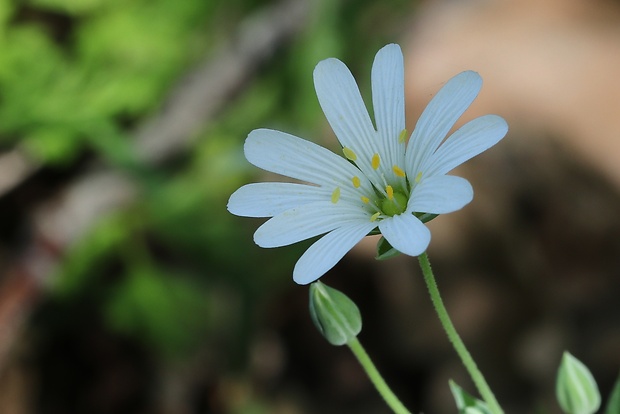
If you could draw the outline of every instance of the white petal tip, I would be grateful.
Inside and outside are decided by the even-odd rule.
[[[322,260],[324,256],[319,257],[306,251],[297,262],[293,271],[293,278],[294,282],[300,285],[307,285],[317,280],[327,273],[338,261],[326,263]],[[322,243],[314,242],[319,245]],[[312,251],[312,245],[310,249],[310,252]]]
[[[481,89],[483,81],[481,76],[476,72],[471,70],[467,70],[455,76],[452,80],[457,81],[460,83],[467,84],[475,85],[478,90]]]
[[[395,53],[402,54],[401,48],[398,44],[392,43],[383,47],[378,51],[376,55],[379,56],[380,54],[387,53]]]
[[[261,232],[261,227],[259,227],[253,236],[253,240],[255,244],[262,248],[271,248],[280,247],[283,245],[281,244],[275,243],[273,242],[271,237],[267,237],[267,236],[266,232],[262,231]]]
[[[462,78],[462,79],[471,81],[475,80],[479,80],[481,81],[482,79],[478,72],[471,70],[466,70],[455,76],[456,77]]]
[[[293,278],[294,282],[300,285],[307,285],[316,281],[321,277],[324,275],[313,275],[315,276],[302,275],[296,274],[294,271]]]
[[[240,199],[240,195],[243,190],[241,190],[242,186],[241,188],[232,193],[230,197],[226,206],[227,210],[232,214],[238,216],[246,217],[249,215],[245,214],[245,205]]]
[[[503,138],[507,133],[509,129],[509,127],[505,119],[497,115],[490,115],[488,116],[492,118],[492,123],[496,126],[498,134]]]
[[[329,71],[334,70],[334,68],[340,69],[340,68],[344,67],[346,68],[345,64],[337,58],[328,58],[319,62],[315,67],[313,72],[314,78],[323,74],[325,70]]]

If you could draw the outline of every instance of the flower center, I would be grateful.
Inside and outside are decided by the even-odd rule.
[[[409,182],[406,171],[395,162],[404,152],[404,146],[408,132],[404,130],[398,135],[398,147],[394,157],[388,157],[382,158],[378,152],[373,152],[366,149],[360,156],[351,148],[346,146],[342,148],[343,153],[346,158],[359,168],[360,172],[366,176],[365,185],[362,187],[362,181],[359,176],[354,176],[349,179],[354,189],[361,190],[359,197],[366,212],[372,214],[369,221],[373,222],[404,213],[406,211],[410,193]],[[336,204],[340,197],[340,189],[336,188],[332,194],[331,201]],[[416,184],[421,180],[421,172],[415,178]],[[367,185],[370,184],[372,188]]]
[[[392,216],[397,215],[403,213],[406,209],[408,200],[407,196],[399,191],[389,192],[387,198],[381,200],[381,209],[384,214],[388,216]]]

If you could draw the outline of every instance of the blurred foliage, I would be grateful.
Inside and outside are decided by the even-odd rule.
[[[1,0],[0,11],[2,28],[0,38],[0,96],[3,103],[0,107],[0,133],[4,142],[17,140],[45,162],[64,163],[73,161],[89,139],[97,139],[101,128],[140,116],[158,104],[167,88],[188,62],[204,49],[208,33],[204,30],[214,5],[208,1],[116,1],[36,0],[26,3]]]
[[[129,334],[138,334],[156,348],[165,347],[163,351],[174,352],[185,350],[189,344],[202,337],[196,333],[204,331],[207,327],[205,315],[208,310],[205,299],[207,295],[201,290],[196,288],[177,277],[172,277],[172,271],[165,272],[146,266],[142,268],[137,267],[132,268],[132,273],[116,286],[118,293],[111,298],[107,305],[106,313],[112,326],[122,332]]]
[[[415,4],[405,0],[321,1],[315,3],[307,29],[286,49],[279,53],[200,135],[190,152],[170,165],[132,175],[141,193],[140,199],[123,210],[101,218],[92,230],[66,254],[52,290],[59,308],[70,302],[83,303],[86,296],[110,329],[134,338],[157,355],[178,358],[213,342],[225,345],[233,366],[244,368],[249,340],[261,315],[255,311],[276,292],[291,285],[292,266],[305,244],[274,250],[261,250],[252,243],[252,233],[260,221],[230,216],[225,207],[229,195],[240,185],[258,179],[259,171],[244,160],[241,144],[251,129],[262,127],[274,128],[333,145],[313,90],[312,70],[319,60],[336,55],[351,67],[366,93],[370,86],[369,71],[373,56],[383,44],[397,40],[407,26],[406,17]],[[219,2],[214,0],[0,0],[0,146],[20,146],[49,169],[63,169],[93,155],[103,157],[111,167],[132,172],[131,134],[133,127],[160,107],[169,89],[192,65],[230,37],[244,17],[272,3],[264,0]],[[54,307],[46,306],[44,312],[53,312]]]

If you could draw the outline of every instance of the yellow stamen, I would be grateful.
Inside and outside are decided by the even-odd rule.
[[[416,182],[414,183],[419,183],[421,180],[422,176],[422,172],[420,170],[416,176],[414,181]]]
[[[368,204],[370,200],[368,197],[362,196],[361,199],[362,202],[366,204]]]
[[[380,164],[380,157],[378,153],[375,153],[372,158],[371,163],[372,168],[375,170],[376,170],[379,168]]]
[[[335,204],[339,201],[340,195],[340,188],[338,187],[336,187],[331,196],[331,202]]]
[[[392,187],[393,186],[388,185],[387,184],[386,189],[387,196],[389,200],[393,200],[394,196],[394,191]]]
[[[356,176],[355,175],[352,179],[353,186],[356,188],[359,188],[361,184],[360,178]]]
[[[399,135],[398,141],[400,142],[398,143],[404,143],[406,139],[408,133],[406,129],[403,129]]]
[[[393,168],[392,167],[394,173],[399,177],[403,177],[403,179],[406,175],[404,171],[399,167],[396,165],[394,165]]]
[[[357,157],[357,156],[354,151],[347,147],[343,147],[343,152],[346,158],[352,161],[356,161]]]
[[[372,222],[376,221],[378,217],[379,217],[381,213],[379,212],[374,213],[371,217],[370,220]]]

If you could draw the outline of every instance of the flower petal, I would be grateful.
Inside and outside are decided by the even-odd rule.
[[[482,78],[474,71],[465,71],[450,79],[439,91],[424,110],[416,125],[406,150],[407,174],[411,177],[415,177],[420,171],[421,166],[435,151],[458,119],[471,104],[479,92],[482,85]]]
[[[267,129],[258,129],[251,132],[246,140],[244,147],[245,155],[249,162],[262,169],[289,177],[316,184],[328,186],[332,189],[337,186],[347,186],[353,176],[360,176],[362,190],[371,191],[370,183],[359,174],[359,170],[344,158],[339,156],[325,148],[306,140],[279,131]]]
[[[377,144],[378,137],[353,76],[345,64],[333,57],[319,62],[314,71],[314,84],[319,102],[328,121],[342,146],[352,150],[357,156],[355,163],[372,182],[383,183],[380,173],[371,167],[372,156],[380,150]]]
[[[430,241],[431,235],[429,229],[417,218],[413,215],[408,213],[404,213],[382,220],[379,224],[379,229],[385,238],[394,248],[403,253],[412,256],[417,256],[425,251]]]
[[[407,209],[407,211],[414,212],[437,214],[446,214],[460,209],[473,200],[473,190],[471,184],[465,179],[460,177],[445,175],[436,175],[423,180],[413,189]]]
[[[254,235],[254,242],[261,247],[267,248],[285,246],[325,233],[348,224],[363,222],[369,222],[370,214],[358,206],[348,204],[341,200],[338,204],[334,204],[330,201],[323,201],[302,205],[283,212],[270,219],[258,228]]]
[[[294,269],[293,278],[296,283],[304,285],[314,282],[322,276],[340,261],[343,256],[373,229],[376,227],[376,223],[368,221],[362,223],[357,223],[345,226],[332,231],[324,236],[307,249],[297,262]]]
[[[504,119],[495,115],[487,115],[474,119],[466,124],[450,136],[429,159],[426,167],[422,167],[424,174],[434,175],[437,174],[444,174],[463,163],[493,146],[505,136],[508,130],[508,126]]]
[[[403,57],[400,47],[394,43],[380,49],[375,58],[372,69],[372,92],[373,104],[376,126],[379,133],[380,154],[385,158],[386,167],[388,181],[393,182],[395,178],[391,167],[396,165],[404,169],[404,160],[405,142],[399,140],[400,135],[405,128],[404,78],[404,68]]]
[[[271,217],[290,209],[301,205],[323,200],[330,200],[330,195],[329,191],[321,187],[301,184],[273,182],[267,182],[263,183],[254,183],[243,186],[232,194],[227,205],[228,211],[235,215],[247,217]]]

